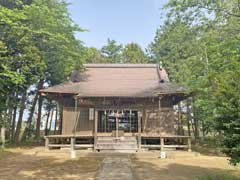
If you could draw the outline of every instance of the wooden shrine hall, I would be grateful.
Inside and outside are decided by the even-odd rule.
[[[107,150],[134,150],[138,151],[143,148],[150,149],[179,148],[191,150],[191,141],[189,136],[184,136],[177,134],[174,106],[188,96],[185,88],[169,82],[168,76],[165,70],[158,65],[154,64],[85,64],[81,70],[73,72],[68,82],[63,83],[55,86],[40,90],[41,95],[54,100],[63,105],[63,114],[61,134],[57,135],[50,135],[45,137],[46,141],[46,147],[51,148],[71,147],[72,149],[83,148],[91,148],[96,151]]]

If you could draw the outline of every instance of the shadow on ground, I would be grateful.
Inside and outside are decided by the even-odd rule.
[[[69,157],[58,158],[54,158],[50,156],[38,156],[34,154],[25,154],[19,153],[5,152],[0,159],[0,180],[8,180],[43,179],[84,179],[82,180],[94,179],[95,175],[99,168],[102,158],[100,157],[86,157],[78,158],[75,160],[70,160]]]
[[[72,180],[76,179],[85,180],[91,180],[96,179],[96,175],[101,165],[101,163],[104,157],[99,156],[91,157],[83,157],[72,160],[69,159],[69,154],[66,155],[56,152],[56,154],[53,153],[47,156],[35,153],[28,149],[28,153],[20,151],[18,152],[0,152],[0,180],[4,180],[47,179],[55,180],[60,179]],[[237,172],[240,178],[239,168],[237,171],[233,168],[225,168],[227,165],[226,159],[223,164],[217,159],[203,159],[199,158],[177,159],[167,159],[163,160],[154,158],[138,158],[133,155],[131,157],[131,164],[134,180],[195,180],[193,179],[207,180],[202,178],[203,176],[218,177],[213,180],[233,180],[237,179]],[[121,179],[121,177],[116,177],[116,179]],[[127,156],[121,155],[120,157],[125,157]]]
[[[239,180],[240,174],[239,169],[228,169],[220,168],[208,167],[207,161],[204,163],[206,163],[206,167],[200,167],[204,164],[200,163],[199,167],[197,162],[192,162],[192,163],[197,165],[192,165],[184,164],[186,159],[182,158],[178,164],[179,158],[178,160],[170,159],[172,160],[167,159],[161,160],[161,159],[149,161],[133,158],[132,161],[132,167],[133,173],[136,178],[136,180]],[[191,159],[187,160],[189,161],[189,162],[194,160]],[[216,167],[218,166],[217,163],[218,163],[216,160]],[[193,161],[197,161],[197,159]]]
[[[212,147],[207,146],[209,145],[204,145],[204,144],[202,145],[196,144],[192,146],[192,149],[193,151],[201,153],[203,155],[211,156],[215,156],[226,157],[226,155],[222,153],[220,148],[214,147],[216,148]]]

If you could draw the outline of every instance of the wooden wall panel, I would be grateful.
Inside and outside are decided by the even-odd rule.
[[[62,134],[66,135],[71,134],[74,132],[74,126],[76,118],[76,114],[74,108],[75,107],[66,107],[66,105],[63,109],[63,119],[62,130]]]
[[[146,134],[153,135],[159,135],[157,134],[166,135],[175,135],[176,131],[174,127],[174,112],[173,108],[169,107],[161,107],[161,110],[160,114],[159,111],[158,107],[154,106],[152,107],[146,107],[146,108],[143,113],[142,126],[142,132]],[[76,120],[76,115],[74,107],[66,107],[65,105],[63,112],[63,121],[62,134],[73,134],[74,132],[74,128]],[[80,109],[79,107],[80,114],[76,129],[76,133],[89,132],[93,132],[94,121],[93,120],[89,120],[89,108],[85,108],[81,107]]]
[[[63,110],[63,121],[62,130],[62,134],[68,135],[69,134],[73,134],[74,132],[75,125],[76,121],[76,115],[75,108],[73,107],[67,107],[65,106]],[[77,134],[82,131],[92,131],[93,129],[93,120],[89,120],[89,108],[78,108],[78,111],[80,111],[79,118],[78,116],[78,121],[76,127],[76,132]]]
[[[80,115],[77,126],[77,131],[89,131],[93,130],[93,124],[94,120],[89,120],[89,108],[81,108],[80,111]]]
[[[151,135],[155,135],[159,134],[164,135],[175,135],[176,129],[175,131],[174,124],[174,112],[172,108],[167,108],[161,109],[160,114],[158,108],[154,108],[150,109],[146,109],[143,123],[143,133]]]

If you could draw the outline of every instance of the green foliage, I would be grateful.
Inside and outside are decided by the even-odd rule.
[[[212,132],[222,134],[222,141],[225,153],[230,156],[233,164],[240,162],[240,113],[240,99],[239,92],[240,76],[239,72],[240,66],[239,55],[240,51],[239,47],[240,27],[239,19],[240,15],[238,0],[230,1],[211,1],[203,0],[199,1],[195,0],[186,1],[182,0],[170,0],[165,7],[168,11],[167,18],[164,24],[158,30],[155,39],[149,46],[149,50],[154,61],[157,62],[162,61],[169,73],[171,80],[188,86],[190,90],[196,92],[194,106],[198,111],[197,118],[205,124],[204,129],[205,133]]]
[[[123,47],[122,45],[118,45],[116,41],[114,40],[108,39],[107,41],[107,45],[103,46],[100,51],[93,47],[88,48],[84,48],[82,52],[82,56],[81,58],[83,62],[88,63],[147,63],[150,61],[145,53],[137,43],[130,43],[126,45]]]
[[[75,39],[74,32],[83,30],[72,22],[69,16],[66,3],[55,0],[48,1],[44,0],[38,0],[31,3],[28,1],[18,1],[14,4],[17,5],[21,4],[21,8],[14,7],[10,2],[3,5],[8,5],[13,8],[9,8],[2,6],[0,7],[1,27],[1,32],[0,30],[1,37],[0,42],[1,54],[4,54],[1,59],[2,70],[1,75],[12,80],[13,83],[20,83],[20,81],[26,83],[26,87],[31,84],[38,81],[40,79],[46,79],[49,83],[53,84],[61,82],[67,77],[74,67],[80,64],[79,60],[81,56],[80,51],[83,47],[79,41]],[[17,79],[13,77],[19,77]]]
[[[93,47],[89,47],[91,48],[85,48],[85,49],[82,54],[82,56],[83,62],[88,63],[104,63],[106,61],[102,54],[97,49]]]
[[[236,164],[240,162],[240,95],[239,91],[240,87],[240,79],[239,81],[240,73],[240,63],[236,64],[232,64],[231,70],[226,70],[225,76],[218,79],[217,83],[218,89],[214,93],[215,96],[216,114],[215,118],[217,123],[217,129],[223,132],[224,137],[222,142],[224,148],[223,152],[227,154],[231,157],[231,163]]]
[[[145,63],[147,62],[147,58],[144,52],[138,44],[134,43],[130,43],[125,46],[124,47],[122,53],[122,58],[124,63]]]
[[[10,121],[9,114],[14,107],[18,107],[18,101],[14,101],[15,96],[20,96],[30,89],[35,91],[43,87],[37,85],[45,82],[51,85],[57,84],[65,81],[73,69],[77,69],[81,68],[82,62],[82,53],[84,50],[82,43],[74,37],[75,32],[79,32],[84,31],[80,27],[73,23],[68,12],[66,1],[52,0],[21,0],[11,1],[0,1],[0,103],[0,121]],[[23,105],[18,108],[25,108]]]
[[[101,52],[104,57],[108,63],[120,63],[122,62],[121,53],[122,49],[122,45],[118,45],[116,41],[114,40],[108,39],[107,41],[107,45],[106,45],[101,48]]]

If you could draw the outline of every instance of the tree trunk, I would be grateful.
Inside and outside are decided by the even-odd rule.
[[[49,109],[47,113],[47,117],[45,127],[45,136],[49,135],[48,134],[48,129],[49,119],[51,111],[51,109]]]
[[[17,113],[17,104],[15,104],[13,111],[12,119],[11,128],[11,142],[13,143],[14,142],[15,130],[16,119]]]
[[[54,107],[52,110],[50,121],[48,133],[48,135],[50,131],[51,132],[52,121],[53,119]]]
[[[194,101],[195,101],[193,97],[192,100],[193,111],[194,117],[194,126],[195,132],[194,130],[195,141],[199,136],[198,130],[199,132],[198,125],[198,120],[197,113],[197,109],[198,108],[194,107]]]
[[[14,143],[15,130],[16,122],[17,111],[18,107],[17,109],[18,101],[18,91],[16,90],[13,94],[12,105],[13,103],[12,110],[13,111],[11,115],[10,131],[10,139],[11,143]]]
[[[5,132],[4,136],[5,140],[9,139],[9,133],[8,128],[9,130],[9,124],[11,124],[11,120],[12,106],[11,102],[12,98],[12,95],[8,96],[6,98],[5,106],[5,110],[3,115],[2,128],[3,128]]]
[[[41,95],[39,95],[38,100],[38,113],[36,127],[36,139],[38,143],[40,140],[40,135],[41,119],[42,107],[43,99]],[[44,80],[40,80],[38,87],[38,90],[43,88]]]
[[[25,128],[22,136],[22,140],[25,140],[30,137],[30,130],[31,126],[34,113],[35,108],[37,103],[38,97],[38,92],[36,92],[36,94],[33,100],[32,105],[30,110],[29,115],[27,122],[27,124]]]
[[[58,121],[57,122],[58,116],[58,105],[56,103],[56,107],[55,118],[55,123],[54,130],[54,134],[56,134],[57,125]]]
[[[40,131],[41,123],[41,119],[42,113],[41,115],[42,111],[42,104],[43,100],[41,96],[42,95],[39,95],[38,104],[38,113],[36,127],[36,141],[39,142],[40,142]]]
[[[187,122],[188,132],[188,136],[191,136],[191,132],[190,127],[191,118],[190,105],[189,99],[187,99]]]
[[[5,127],[1,127],[0,129],[1,133],[0,134],[2,146],[3,150],[5,147]]]
[[[5,110],[3,115],[3,119],[1,120],[3,120],[2,124],[2,128],[6,129],[5,128],[7,123],[8,117],[8,111],[9,101],[9,97],[7,96],[5,104]]]
[[[6,139],[11,140],[11,131],[10,131],[12,120],[13,107],[12,104],[9,104],[10,107],[8,113],[8,124],[7,128],[8,128],[6,135]]]
[[[17,126],[15,134],[15,141],[14,139],[15,144],[17,144],[18,146],[19,142],[19,138],[21,130],[22,125],[22,121],[23,115],[25,108],[25,103],[27,96],[27,91],[25,91],[22,96],[22,98],[20,104],[19,114]]]
[[[179,101],[178,106],[178,135],[182,135],[181,124],[182,124],[181,115],[181,104]]]
[[[191,123],[192,131],[195,138],[195,133],[196,135],[195,130],[194,122],[194,118],[195,117],[191,118]]]
[[[205,137],[205,126],[203,118],[202,120],[202,135],[204,139]]]

